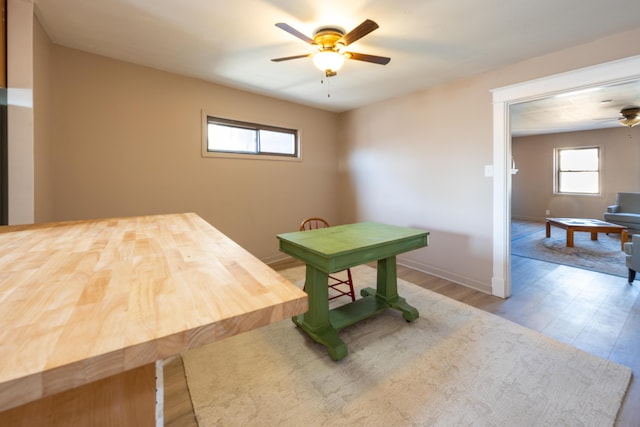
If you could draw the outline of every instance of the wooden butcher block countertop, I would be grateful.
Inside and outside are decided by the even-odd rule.
[[[305,312],[308,306],[306,294],[195,214],[177,214],[55,223],[42,225],[0,227],[0,411],[96,380],[163,359],[186,350]]]

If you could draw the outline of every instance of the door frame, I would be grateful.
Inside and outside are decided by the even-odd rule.
[[[511,244],[511,149],[510,106],[516,104],[549,97],[563,93],[601,86],[628,82],[640,79],[640,55],[610,62],[520,83],[491,90],[493,97],[493,241],[493,261],[492,294],[507,299],[511,294],[510,260]]]

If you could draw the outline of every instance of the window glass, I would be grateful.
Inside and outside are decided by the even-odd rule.
[[[265,130],[260,130],[259,133],[261,151],[273,153],[289,154],[291,155],[295,154],[295,135],[293,134],[273,131]]]
[[[208,123],[208,149],[212,151],[242,152],[257,153],[257,140],[255,130],[224,125],[213,123]]]
[[[568,149],[560,150],[560,162],[561,170],[591,170],[598,171],[598,150],[594,148],[589,149]]]

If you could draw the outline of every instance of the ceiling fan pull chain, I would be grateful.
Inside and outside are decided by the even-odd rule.
[[[327,85],[327,97],[330,98],[330,77],[328,76],[326,77]],[[324,84],[325,80],[324,77],[326,73],[322,73],[323,77],[321,77],[321,84]]]

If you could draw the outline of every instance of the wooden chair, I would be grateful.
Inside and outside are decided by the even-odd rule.
[[[329,295],[329,301],[344,296],[349,296],[353,302],[355,299],[355,294],[353,285],[352,276],[350,269],[344,271],[346,271],[347,278],[346,279],[332,275],[328,275],[328,284],[330,289],[334,291],[335,295]],[[300,231],[305,231],[329,227],[329,225],[327,221],[321,218],[313,217],[304,220],[300,226]]]

